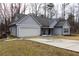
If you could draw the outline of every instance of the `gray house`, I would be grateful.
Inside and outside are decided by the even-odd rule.
[[[45,35],[70,35],[70,27],[69,23],[65,20],[59,19],[50,19],[43,16],[36,16],[33,14],[23,15],[25,14],[18,14],[17,16],[16,14],[15,21],[14,22],[10,24],[10,31],[11,35],[19,37],[24,37],[35,36],[39,36],[42,35],[40,36]]]

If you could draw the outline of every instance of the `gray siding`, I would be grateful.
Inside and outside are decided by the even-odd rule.
[[[63,22],[60,22],[59,25],[58,23],[56,27],[54,27],[53,32],[54,35],[70,35],[70,26],[67,21]],[[64,29],[68,29],[69,30],[65,32]]]
[[[55,21],[52,22],[49,26],[50,28],[54,28],[54,27],[57,23],[56,19]]]
[[[70,28],[67,28],[68,30],[69,31],[65,33],[64,31],[64,27],[63,29],[63,35],[70,35]]]
[[[41,32],[40,33],[41,29],[40,31],[40,25],[36,22],[30,17],[26,18],[27,17],[23,18],[24,20],[20,22],[17,26],[17,36],[20,37],[24,37],[35,36],[39,36]]]
[[[63,33],[63,29],[61,28],[54,28],[53,31],[53,35],[62,35]]]
[[[67,23],[66,22],[63,26],[63,35],[70,35],[70,25]],[[64,28],[67,28],[68,30],[68,32],[64,33]]]
[[[19,25],[21,25],[27,27],[34,27],[32,28],[36,27],[34,28],[40,28],[40,26],[32,17],[28,16],[29,17],[24,17],[20,23],[19,21]]]
[[[17,36],[17,27],[15,26],[14,26],[10,27],[10,29],[11,35],[16,36]]]

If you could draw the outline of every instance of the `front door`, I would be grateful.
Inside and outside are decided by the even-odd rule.
[[[48,35],[48,29],[46,28],[42,28],[41,31],[41,35]]]
[[[53,33],[51,28],[42,28],[41,31],[41,35],[52,35],[52,33]]]
[[[53,28],[50,28],[49,31],[49,35],[53,35]]]

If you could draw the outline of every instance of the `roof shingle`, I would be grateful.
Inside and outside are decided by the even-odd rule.
[[[28,15],[32,17],[34,19],[38,21],[42,26],[43,27],[49,27],[49,25],[55,21],[57,21],[56,27],[57,26],[62,26],[63,25],[65,21],[58,21],[60,20],[56,18],[52,19],[47,18],[43,16],[37,16],[34,14],[27,14],[29,15],[22,14],[18,14],[16,15],[18,19],[16,20],[12,23],[9,25],[13,25],[16,24],[26,16],[28,16]]]

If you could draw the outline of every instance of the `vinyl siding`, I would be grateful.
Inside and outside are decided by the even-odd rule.
[[[10,26],[10,31],[11,35],[16,36],[17,36],[17,27],[16,26],[12,26],[11,28]]]
[[[40,26],[35,20],[30,17],[26,18],[26,17],[22,19],[25,19],[18,24],[20,25],[17,25],[18,32],[17,30],[18,34],[17,32],[18,37],[23,37],[36,36],[40,36],[40,32],[41,34],[40,30],[41,32],[40,27]]]
[[[62,35],[63,33],[63,29],[61,28],[54,28],[53,31],[53,35]]]

